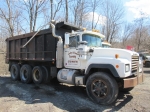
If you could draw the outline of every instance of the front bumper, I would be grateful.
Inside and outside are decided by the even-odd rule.
[[[124,88],[127,88],[134,87],[139,84],[143,82],[144,80],[144,74],[143,73],[139,73],[138,76],[130,78],[123,79],[124,83]]]

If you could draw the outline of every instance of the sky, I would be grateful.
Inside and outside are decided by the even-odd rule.
[[[127,21],[131,22],[135,19],[137,19],[143,17],[150,17],[150,0],[123,0],[124,5],[126,13],[126,16],[125,17]]]
[[[123,3],[123,7],[125,11],[125,14],[123,20],[125,23],[130,23],[134,22],[135,19],[138,19],[142,17],[146,17],[150,18],[150,0],[118,0],[118,2],[122,2]],[[100,17],[99,19],[100,21],[99,20],[98,24],[105,25],[106,23],[107,18],[105,16],[101,15],[99,17],[98,13],[94,13],[95,17],[95,19],[94,20],[97,21],[97,18]],[[93,20],[92,19],[91,20],[92,16],[92,13],[89,13],[89,21]]]
[[[119,1],[123,3],[123,7],[125,11],[125,14],[123,20],[124,22],[128,22],[130,23],[134,21],[136,19],[138,19],[142,17],[150,17],[150,0],[118,0],[119,3]],[[106,24],[106,20],[107,18],[105,16],[101,15],[99,17],[98,13],[95,12],[94,15],[95,18],[94,19],[96,22],[99,21],[98,24],[104,25]],[[90,12],[88,14],[88,21],[92,21],[92,14],[94,13]]]

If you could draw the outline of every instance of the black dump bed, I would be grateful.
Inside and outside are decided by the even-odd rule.
[[[41,30],[30,42],[25,48],[22,48],[22,46],[36,33],[34,32],[25,34],[12,37],[6,39],[7,45],[6,60],[7,64],[10,60],[23,61],[51,61],[56,58],[56,44],[58,40],[58,39],[52,36],[52,34],[51,29],[44,29],[46,30]],[[70,24],[69,24],[65,22],[60,22],[56,24],[56,34],[62,37],[63,41],[64,40],[64,36],[65,32],[70,32],[73,30],[79,30],[79,28]]]

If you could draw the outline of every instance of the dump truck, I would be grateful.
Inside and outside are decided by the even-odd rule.
[[[46,83],[56,78],[60,83],[64,83],[69,84],[76,86],[82,86],[86,87],[87,94],[89,98],[98,103],[106,105],[114,102],[117,98],[120,88],[126,91],[128,91],[144,81],[144,75],[138,71],[139,55],[140,54],[123,49],[109,48],[102,48],[102,41],[105,36],[100,33],[92,31],[88,31],[84,29],[70,24],[66,22],[51,22],[51,28],[39,31],[16,36],[12,37],[6,39],[7,44],[6,63],[9,64],[9,69],[11,76],[13,80],[20,80],[24,83],[29,83],[34,82],[35,84]]]

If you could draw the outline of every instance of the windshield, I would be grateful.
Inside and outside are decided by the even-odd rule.
[[[110,48],[110,46],[108,45],[102,44],[102,47],[105,48]]]
[[[87,45],[91,47],[102,47],[101,38],[98,36],[90,34],[83,34],[82,37],[82,41],[85,41],[89,43]]]

